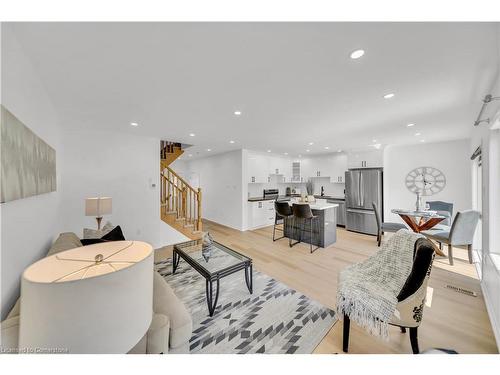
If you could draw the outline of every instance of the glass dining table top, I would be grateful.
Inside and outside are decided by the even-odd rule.
[[[405,209],[392,209],[391,212],[395,214],[402,215],[418,217],[429,218],[445,218],[444,216],[437,214],[437,211],[428,210],[422,211],[411,210]]]

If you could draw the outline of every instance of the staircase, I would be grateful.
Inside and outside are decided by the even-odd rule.
[[[161,159],[160,162],[160,199],[161,207],[160,212],[162,220],[191,239],[197,239],[201,237],[202,226],[201,215],[201,189],[192,187],[170,167],[171,163],[183,154],[182,145],[179,143],[161,141],[160,148]]]

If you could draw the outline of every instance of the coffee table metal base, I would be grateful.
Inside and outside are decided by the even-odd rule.
[[[239,270],[244,269],[245,275],[245,279],[246,285],[250,293],[253,294],[253,268],[251,262],[248,262],[241,267],[242,268],[227,270],[226,272],[222,272],[211,278],[206,278],[206,295],[208,308],[210,318],[214,315],[218,300],[220,287],[220,279],[236,272]],[[173,254],[173,260],[172,264],[173,268],[173,275],[176,271],[181,257],[181,254],[174,249]],[[214,291],[214,282],[215,284],[215,294]],[[190,263],[186,258],[185,260]]]

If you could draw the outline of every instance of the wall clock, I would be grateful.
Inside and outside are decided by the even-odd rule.
[[[419,167],[410,171],[407,175],[405,181],[407,189],[413,193],[421,192],[419,193],[423,196],[428,196],[433,195],[443,190],[446,185],[446,180],[445,176],[439,169],[431,167]]]

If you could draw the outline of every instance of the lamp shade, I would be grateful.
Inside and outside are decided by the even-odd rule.
[[[116,241],[71,249],[45,258],[29,266],[23,273],[21,284],[21,305],[19,343],[20,350],[31,352],[47,349],[59,352],[78,353],[125,353],[135,346],[148,330],[152,318],[153,292],[153,249],[148,243],[133,241]]]
[[[85,216],[95,216],[99,217],[103,215],[112,214],[112,197],[96,197],[94,198],[86,198],[85,203]]]

